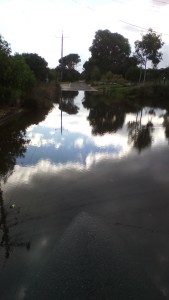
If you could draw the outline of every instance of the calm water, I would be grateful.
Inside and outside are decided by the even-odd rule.
[[[47,114],[21,116],[15,121],[0,128],[0,176],[1,180],[0,203],[1,214],[0,237],[0,300],[28,299],[136,299],[169,299],[169,156],[169,110],[161,105],[154,107],[128,103],[112,104],[98,97],[80,92],[64,94],[62,100]]]

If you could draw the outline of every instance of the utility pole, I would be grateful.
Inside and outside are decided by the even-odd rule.
[[[69,37],[64,37],[63,32],[62,30],[62,34],[61,37],[55,37],[57,38],[61,38],[61,75],[60,80],[62,83],[63,75],[63,44],[64,38],[68,38]]]
[[[61,81],[62,83],[63,75],[63,32],[62,30],[61,44]]]

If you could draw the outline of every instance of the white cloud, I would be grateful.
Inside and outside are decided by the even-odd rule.
[[[11,45],[13,52],[35,52],[44,57],[48,62],[50,67],[55,67],[58,63],[60,56],[60,51],[61,41],[57,37],[61,36],[62,29],[65,35],[70,37],[64,39],[64,55],[73,52],[78,53],[83,60],[80,67],[90,55],[88,49],[91,45],[95,32],[99,29],[108,29],[113,32],[119,32],[129,39],[130,43],[133,44],[135,40],[140,38],[141,28],[134,32],[132,26],[127,26],[119,20],[146,28],[151,27],[160,32],[166,32],[166,25],[168,21],[169,6],[152,6],[152,1],[144,0],[136,3],[134,0],[120,1],[92,1],[54,0],[5,0],[0,2],[0,21],[1,33]],[[169,36],[166,35],[162,37],[166,43],[169,44]],[[168,65],[168,61],[165,63]]]
[[[84,139],[80,138],[76,139],[74,144],[75,148],[79,148],[79,149],[83,148],[84,143]]]

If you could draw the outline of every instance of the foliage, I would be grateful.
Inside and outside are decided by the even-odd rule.
[[[13,84],[13,86],[22,91],[22,95],[34,86],[36,81],[35,77],[33,73],[29,67],[25,62],[25,60],[21,57],[17,55],[16,55],[12,57],[12,71],[13,79],[11,84]]]
[[[91,68],[91,72],[90,76],[91,80],[100,80],[101,76],[99,68],[97,66],[93,66],[92,70]]]
[[[162,69],[162,78],[165,80],[169,80],[169,67],[168,67],[164,69]]]
[[[162,59],[162,54],[159,50],[161,49],[164,44],[162,41],[161,35],[159,34],[157,34],[150,28],[147,33],[148,34],[142,35],[142,39],[139,41],[140,40],[135,41],[135,55],[137,59],[139,64],[145,69],[144,76],[144,82],[146,78],[147,61],[148,62],[150,60],[154,68],[156,68],[158,64]]]
[[[47,65],[49,64],[45,61],[46,60],[37,54],[35,53],[24,53],[20,55],[24,58],[25,61],[33,72],[36,79],[40,81],[45,81],[47,80],[48,70]]]
[[[35,83],[35,78],[29,67],[21,57],[15,56],[8,56],[4,53],[0,51],[0,65],[1,69],[0,78],[0,103],[14,105],[19,104],[20,101],[27,91],[33,87]]]
[[[58,81],[58,75],[56,71],[56,69],[49,69],[48,74],[48,80],[51,81]]]
[[[65,81],[69,81],[71,82],[79,80],[81,76],[79,72],[77,70],[73,69],[61,68],[61,66],[58,66],[56,69],[57,76],[60,80],[61,78],[61,72],[62,74],[62,80]]]
[[[72,53],[59,59],[60,66],[61,66],[70,70],[75,69],[75,67],[81,60],[79,55],[74,53]]]
[[[11,50],[9,44],[0,36],[0,94],[0,104],[13,106],[20,105],[24,105],[30,108],[33,107],[43,108],[51,105],[51,87],[44,85],[44,90],[42,87],[36,86],[37,81],[46,81],[48,73],[47,62],[41,57],[37,54],[28,53],[11,55]],[[32,102],[34,99],[35,103]],[[29,100],[31,102],[28,104]],[[49,104],[46,102],[49,101]]]
[[[7,55],[8,57],[11,53],[11,49],[10,46],[6,40],[4,40],[4,39],[1,35],[0,33],[0,53],[3,53]]]
[[[128,41],[125,37],[120,34],[116,33],[112,33],[108,30],[98,30],[95,35],[92,45],[89,49],[91,52],[91,60],[94,64],[98,66],[102,74],[111,71],[114,73],[120,73],[123,65],[126,61],[130,54],[130,46]]]
[[[92,73],[96,66],[97,67],[99,71],[100,73],[100,71],[97,65],[95,65],[95,64],[92,59],[93,58],[88,58],[90,59],[83,64],[83,68],[84,72],[83,70],[83,75],[87,82],[88,81],[92,80]]]
[[[160,84],[147,84],[138,86],[132,87],[130,87],[126,96],[129,98],[137,99],[139,100],[141,99],[142,101],[146,99],[147,100],[149,99],[153,101],[153,103],[155,103],[157,99],[158,100],[168,101],[169,95],[169,85],[158,83]]]
[[[109,71],[105,74],[105,78],[109,81],[110,79],[111,81],[113,77],[113,73],[110,71]]]
[[[125,75],[125,78],[131,82],[134,82],[135,83],[139,81],[140,71],[141,70],[137,67],[132,67],[128,68],[128,69]]]
[[[29,108],[33,108],[36,110],[46,109],[50,109],[53,107],[53,103],[56,102],[58,102],[58,98],[60,97],[60,89],[58,85],[57,86],[55,82],[49,82],[45,84],[41,82],[40,82],[29,92],[31,93],[27,93],[22,104],[25,107],[31,109]]]

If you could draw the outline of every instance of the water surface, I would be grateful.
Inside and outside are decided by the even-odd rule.
[[[169,153],[168,149],[169,127],[169,116],[167,107],[161,104],[153,106],[149,104],[144,105],[129,103],[112,103],[107,99],[80,92],[65,93],[59,103],[48,113],[25,115],[1,128],[0,135],[0,167],[1,185],[0,202],[1,214],[0,249],[1,299],[142,299],[168,299],[169,295],[168,283],[169,277],[169,226],[168,222],[169,204]]]

